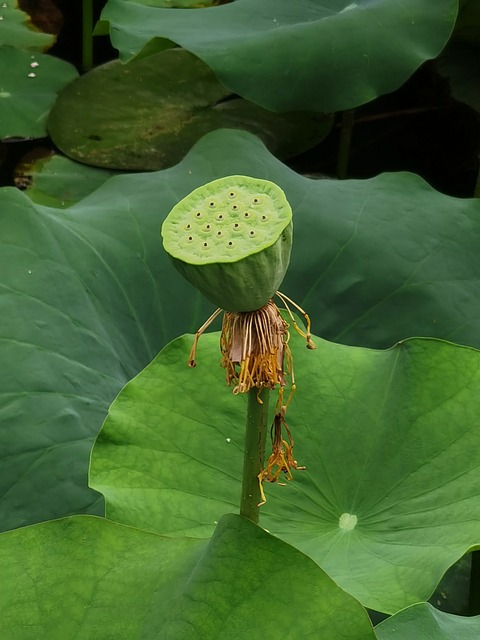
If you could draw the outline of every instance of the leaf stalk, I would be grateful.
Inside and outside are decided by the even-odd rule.
[[[82,68],[84,72],[91,70],[93,66],[93,0],[82,0]]]
[[[247,395],[247,414],[243,473],[240,509],[240,514],[258,525],[259,519],[259,505],[261,501],[260,475],[264,467],[266,435],[270,390],[266,389],[251,388]]]

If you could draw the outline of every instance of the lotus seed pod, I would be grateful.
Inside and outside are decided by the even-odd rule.
[[[271,299],[282,282],[289,263],[292,240],[292,211],[283,191],[275,183],[251,177],[234,175],[212,181],[196,189],[178,203],[168,215],[162,226],[163,246],[172,258],[175,266],[180,273],[218,307],[231,312],[253,311],[262,307]]]

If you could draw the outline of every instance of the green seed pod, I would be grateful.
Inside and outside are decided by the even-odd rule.
[[[281,284],[289,263],[292,240],[292,211],[283,191],[274,183],[256,178],[235,175],[215,180],[196,189],[178,203],[169,214],[162,225],[163,245],[180,273],[218,307],[231,312],[252,311],[261,308],[271,299]]]

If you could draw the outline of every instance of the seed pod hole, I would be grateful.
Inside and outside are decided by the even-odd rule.
[[[219,214],[217,217],[217,220],[223,220],[224,217],[223,214]]]
[[[209,230],[211,229],[211,225],[209,224],[207,224],[205,228],[207,229],[205,230]]]
[[[191,241],[189,242],[193,241],[193,237],[191,236],[189,236],[188,239],[188,241]]]
[[[187,224],[185,227],[186,230],[190,230],[191,228],[191,224]]]
[[[234,198],[236,194],[234,193],[236,192],[231,191],[231,193],[230,191],[228,195],[229,197],[230,198]]]
[[[217,234],[217,236],[222,236],[222,232],[220,231],[218,231]]]
[[[233,242],[231,241],[228,242],[228,247],[232,247],[233,246]]]
[[[238,205],[234,204],[233,204],[231,208],[235,211],[238,210]]]
[[[209,201],[208,206],[211,208],[215,208],[216,205],[215,201],[211,200],[213,201]]]
[[[238,229],[240,225],[238,224],[240,223],[234,223],[233,227],[235,228],[233,229]]]
[[[261,218],[262,221],[266,221],[267,220],[267,216],[266,215],[262,215]]]
[[[254,198],[253,199],[253,204],[258,204],[260,203],[260,199],[256,197]]]
[[[249,212],[245,212],[244,215],[245,219],[246,218],[250,217],[250,213]]]
[[[195,218],[200,218],[202,214],[200,213],[202,212],[196,212],[195,216],[197,217]]]
[[[208,243],[206,242],[204,242],[203,245],[205,248],[208,247]]]
[[[249,233],[250,236],[254,236],[255,235],[255,231],[251,230]]]

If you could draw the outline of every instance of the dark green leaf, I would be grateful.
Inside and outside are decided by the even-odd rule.
[[[471,568],[471,560],[472,554],[469,553],[464,556],[449,569],[443,577],[429,601],[435,608],[447,613],[452,613],[458,615],[467,615],[469,611],[470,588]]]
[[[397,88],[426,60],[436,56],[449,38],[457,12],[457,0],[437,0],[433,11],[431,0],[359,0],[353,3],[346,0],[263,0],[240,0],[206,10],[192,12],[181,9],[165,9],[145,6],[123,0],[108,0],[101,19],[109,21],[111,38],[124,60],[130,59],[155,37],[166,38],[189,50],[205,62],[224,85],[245,98],[275,111],[312,110],[327,112],[351,108]]]
[[[174,165],[181,160],[189,149],[207,132],[224,127],[243,128],[259,135],[275,155],[284,157],[298,154],[315,145],[330,131],[333,116],[308,113],[275,114],[242,99],[224,100],[232,97],[231,91],[222,86],[204,63],[186,51],[179,49],[169,49],[124,65],[116,60],[95,69],[69,85],[61,94],[50,114],[48,127],[55,144],[66,154],[76,160],[108,168],[136,170],[158,169]],[[93,102],[98,105],[92,112],[90,106]]]

